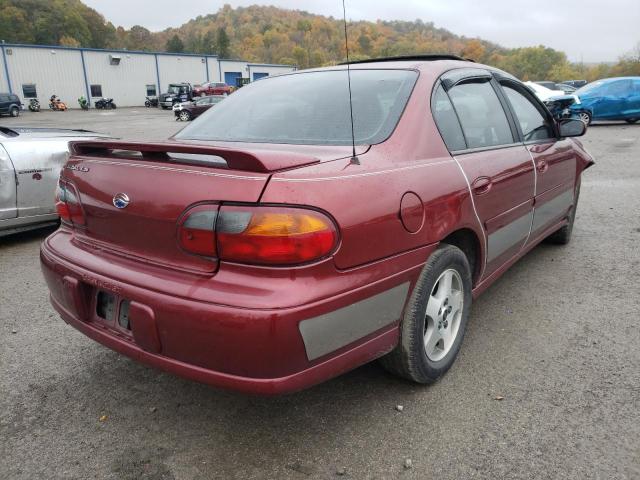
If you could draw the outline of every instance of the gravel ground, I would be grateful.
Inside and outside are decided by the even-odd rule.
[[[263,399],[226,392],[177,378],[134,362],[99,345],[63,323],[50,306],[39,267],[38,248],[46,230],[0,239],[0,479],[254,479],[360,478],[451,479],[484,478],[640,479],[640,218],[640,125],[610,124],[592,126],[583,141],[598,161],[584,176],[573,241],[567,247],[540,245],[513,267],[475,303],[461,354],[451,371],[437,384],[426,389],[391,377],[374,363],[296,395]],[[162,139],[179,129],[168,111],[125,109],[107,113],[79,112],[28,114],[2,123],[86,127],[128,138]]]

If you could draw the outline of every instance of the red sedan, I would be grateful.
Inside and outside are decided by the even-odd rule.
[[[587,128],[578,120],[556,121],[528,88],[506,72],[449,56],[423,56],[352,63],[351,68],[353,131],[346,66],[298,72],[254,82],[208,111],[166,143],[78,141],[60,179],[57,203],[63,226],[42,243],[41,261],[53,305],[65,321],[95,340],[134,359],[201,382],[247,392],[273,394],[306,388],[378,358],[392,372],[418,383],[431,383],[448,371],[460,349],[473,299],[544,238],[565,245],[572,235],[582,172],[594,162],[576,138]]]
[[[200,96],[223,95],[227,95],[231,94],[234,90],[234,88],[222,82],[210,82],[200,85],[194,87],[193,92],[193,97]]]

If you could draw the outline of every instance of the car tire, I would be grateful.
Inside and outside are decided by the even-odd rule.
[[[588,126],[592,123],[592,115],[588,112],[580,112],[578,115],[578,119],[579,119]]]
[[[400,336],[399,343],[393,351],[380,359],[380,363],[390,372],[416,383],[429,384],[434,382],[447,372],[454,362],[463,341],[472,301],[471,291],[472,287],[471,270],[467,257],[458,247],[442,243],[427,261],[413,290],[400,326]]]
[[[564,226],[555,232],[550,235],[546,240],[550,243],[561,245],[565,245],[569,243],[571,239],[580,192],[580,184],[576,187],[573,205],[570,212],[567,217],[568,221],[567,225]]]
[[[19,108],[14,106],[10,109],[9,113],[11,117],[18,117],[19,115]]]
[[[638,122],[640,119],[640,118],[633,118],[629,119],[626,119],[625,121],[630,124],[634,124]]]
[[[114,103],[112,103],[111,106],[112,109],[116,109],[117,107],[118,106]]]
[[[191,115],[188,111],[182,110],[178,116],[178,118],[182,121],[188,121],[191,119]]]

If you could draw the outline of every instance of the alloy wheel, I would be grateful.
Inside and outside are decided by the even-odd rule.
[[[578,116],[578,117],[584,124],[588,126],[590,123],[591,122],[591,118],[589,114],[585,112],[581,112]]]
[[[190,116],[188,112],[184,111],[182,111],[179,115],[180,120],[183,121],[188,121],[190,118]]]
[[[443,272],[435,283],[427,303],[424,334],[424,346],[427,357],[432,361],[442,360],[452,348],[458,334],[464,306],[464,289],[462,280],[459,273],[453,269],[448,269]]]

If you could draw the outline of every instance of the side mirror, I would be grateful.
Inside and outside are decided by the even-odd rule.
[[[559,122],[559,132],[561,137],[576,137],[584,135],[587,129],[587,127],[583,121],[578,119],[564,119]]]

